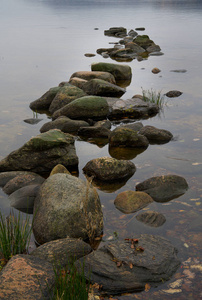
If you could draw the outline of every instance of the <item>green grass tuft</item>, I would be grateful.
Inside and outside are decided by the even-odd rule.
[[[164,95],[161,94],[161,91],[155,91],[151,88],[150,90],[144,90],[142,87],[142,91],[143,99],[145,102],[155,103],[154,104],[158,105],[161,111],[163,108],[163,106],[165,102],[164,101]]]

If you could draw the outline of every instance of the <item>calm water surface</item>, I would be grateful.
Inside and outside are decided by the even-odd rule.
[[[68,80],[74,71],[89,70],[91,63],[101,61],[110,62],[110,59],[105,59],[98,55],[91,58],[84,57],[84,53],[95,53],[98,48],[110,46],[109,42],[118,41],[114,38],[104,36],[104,30],[114,26],[124,26],[129,30],[138,27],[147,28],[142,34],[148,34],[153,41],[161,47],[164,56],[152,56],[147,60],[140,62],[134,60],[128,63],[132,67],[133,77],[131,83],[122,99],[126,99],[147,89],[161,90],[164,94],[170,90],[178,90],[184,93],[178,98],[166,98],[167,102],[162,113],[154,118],[142,121],[144,125],[151,125],[171,131],[176,140],[164,145],[150,145],[148,149],[133,159],[137,169],[133,177],[123,186],[112,192],[99,190],[104,214],[104,241],[117,235],[121,238],[142,233],[158,234],[167,238],[178,248],[181,262],[189,260],[188,264],[183,264],[170,281],[155,289],[135,295],[121,296],[117,299],[131,299],[135,297],[139,299],[194,299],[200,299],[201,259],[202,236],[201,232],[202,162],[201,154],[202,142],[202,125],[201,120],[202,110],[201,99],[202,91],[201,76],[202,62],[201,58],[202,44],[200,33],[202,26],[202,1],[163,1],[158,0],[110,1],[20,0],[1,0],[0,17],[0,35],[1,39],[0,60],[0,159],[21,146],[33,136],[38,134],[40,127],[48,120],[46,115],[38,116],[44,120],[36,125],[26,124],[23,120],[33,116],[28,103],[38,98],[51,87],[57,86],[61,81]],[[136,183],[157,175],[164,175],[170,173],[185,177],[190,188],[183,196],[163,204],[154,202],[147,209],[158,211],[165,215],[167,222],[161,227],[153,229],[138,222],[135,218],[135,214],[124,215],[114,208],[115,196],[122,191],[130,189],[135,190]],[[82,169],[89,160],[101,156],[109,155],[108,145],[101,147],[85,142],[76,141],[76,150],[79,157],[79,177],[83,179]],[[7,215],[10,209],[7,197],[0,189],[0,210]],[[162,290],[170,290],[169,283],[183,278],[183,283],[172,296]],[[156,75],[150,71],[157,66],[162,72]],[[169,72],[174,69],[187,69],[186,73]]]

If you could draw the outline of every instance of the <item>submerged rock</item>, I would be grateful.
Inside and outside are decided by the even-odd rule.
[[[90,126],[88,127],[81,127],[78,131],[78,135],[81,137],[98,138],[108,138],[110,134],[110,130],[104,127],[98,126]]]
[[[163,225],[166,221],[166,219],[164,215],[160,213],[152,211],[145,211],[147,212],[143,212],[137,215],[136,218],[138,221],[142,222],[147,225],[153,227],[159,227]]]
[[[23,175],[23,176],[30,175],[36,175],[35,173],[26,171],[10,171],[6,172],[0,172],[0,187],[4,187],[8,182],[18,176]]]

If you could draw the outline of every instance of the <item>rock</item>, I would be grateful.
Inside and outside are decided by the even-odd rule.
[[[92,53],[85,53],[84,56],[89,57],[94,57],[96,55]]]
[[[101,119],[106,118],[106,117],[109,113],[109,109],[107,101],[103,97],[95,96],[87,96],[80,98],[73,101],[57,111],[53,114],[53,119],[55,119],[62,115],[68,117],[72,119],[83,119],[85,120],[89,118],[96,119]]]
[[[143,126],[144,125],[140,122],[132,122],[134,123],[130,123],[119,126],[121,127],[131,129],[135,131],[139,131]]]
[[[135,30],[140,31],[144,31],[146,29],[143,27],[137,27],[139,28],[135,28]]]
[[[37,184],[41,184],[43,183],[45,179],[39,175],[34,173],[32,174],[22,174],[15,177],[9,181],[7,183],[3,188],[4,193],[8,194],[9,195],[16,191],[17,190],[25,186],[30,185]]]
[[[20,175],[34,175],[36,174],[32,172],[22,171],[11,171],[9,172],[0,172],[0,187],[2,187],[6,185],[7,183],[8,182],[14,178]]]
[[[166,96],[170,98],[179,97],[182,93],[182,92],[175,90],[171,91],[170,91],[165,94]]]
[[[152,46],[147,47],[146,51],[150,53],[154,53],[162,51],[161,50],[160,46],[155,44],[150,45]]]
[[[129,48],[124,48],[126,49],[121,49],[115,50],[110,53],[110,57],[115,60],[119,62],[126,61],[132,61],[135,57],[136,59],[137,55],[133,50]]]
[[[1,270],[0,277],[0,299],[9,300],[16,300],[23,299],[36,300],[50,299],[50,290],[53,286],[55,277],[52,265],[48,262],[39,258],[33,256],[20,254],[22,255],[16,255],[11,258],[5,267]]]
[[[8,198],[10,201],[10,206],[23,212],[25,212],[31,214],[33,213],[34,202],[37,195],[39,191],[41,184],[32,184],[34,185],[29,185],[21,188],[12,193]]]
[[[188,72],[187,71],[186,69],[176,69],[174,70],[170,70],[170,72],[184,73]]]
[[[113,158],[107,157],[100,157],[102,158],[97,158],[90,161],[84,166],[83,170],[85,174],[90,177],[91,176],[96,179],[103,181],[110,181],[121,180],[125,178],[131,177],[135,172],[136,170],[135,166],[132,162],[123,160],[117,160]]]
[[[148,35],[139,35],[132,41],[137,44],[146,50],[146,49],[154,44],[155,43],[151,40],[150,39]]]
[[[138,192],[130,190],[126,191],[125,191],[118,194],[114,202],[115,205],[117,209],[118,209],[122,212],[127,214],[128,213],[133,213],[138,211],[145,207],[152,202],[153,202],[153,199],[147,194],[143,192]]]
[[[43,119],[34,118],[31,118],[23,120],[24,122],[32,125],[38,124],[39,122],[43,120]]]
[[[116,85],[100,79],[92,79],[84,84],[83,89],[87,94],[92,95],[114,97],[121,97],[126,91],[125,89],[120,87]]]
[[[110,63],[98,62],[100,63],[95,63],[91,64],[91,67],[92,71],[102,71],[111,73],[115,78],[116,82],[119,81],[130,81],[132,77],[132,74],[131,67],[127,65],[118,64],[114,64]]]
[[[71,84],[78,87],[78,88],[83,89],[84,84],[88,81],[77,77],[74,77],[70,79],[69,82]]]
[[[113,27],[109,28],[110,29],[104,31],[104,35],[108,36],[119,37],[123,37],[127,35],[127,29],[123,27]]]
[[[52,88],[51,88],[44,94],[38,99],[30,103],[30,108],[35,111],[39,111],[48,110],[51,103],[58,92],[60,91],[61,87],[54,87]]]
[[[71,238],[67,237],[67,238],[51,241],[44,244],[40,246],[33,251],[31,253],[32,256],[38,257],[45,260],[54,265],[58,265],[61,269],[61,267],[68,267],[71,263],[80,258],[92,252],[92,249],[89,244],[86,243],[80,239]]]
[[[52,170],[49,176],[51,176],[55,174],[62,173],[68,174],[71,175],[71,174],[63,165],[59,164],[55,166]]]
[[[94,127],[105,127],[103,128],[111,129],[111,122],[108,120],[100,120],[102,121],[97,121],[94,125]]]
[[[151,211],[145,211],[147,212],[142,212],[142,213],[137,215],[136,218],[138,221],[142,222],[147,225],[153,227],[159,227],[163,225],[166,221],[166,219],[163,214],[157,212]]]
[[[84,137],[95,138],[108,138],[110,134],[110,130],[104,127],[95,126],[91,126],[89,127],[81,127],[78,131],[78,136]]]
[[[147,283],[154,287],[159,286],[162,282],[169,280],[179,267],[180,263],[177,257],[177,250],[169,241],[161,237],[147,234],[141,234],[143,235],[133,237],[139,241],[135,243],[133,239],[119,240],[108,244],[91,253],[83,258],[79,259],[76,263],[76,266],[81,269],[80,265],[84,265],[84,270],[86,278],[91,271],[91,280],[99,285],[104,293],[110,295],[119,294],[129,292],[144,290]]]
[[[62,133],[60,130],[50,130],[35,137],[33,137],[19,149],[12,152],[6,157],[0,161],[0,172],[5,171],[13,171],[18,170],[30,171],[38,173],[50,172],[54,166],[58,164],[58,163],[62,164],[66,167],[77,167],[78,163],[78,157],[77,157],[74,145],[74,139],[72,135]]]
[[[146,137],[140,134],[136,131],[126,127],[121,126],[119,127],[118,127],[112,131],[109,137],[109,143],[110,147],[121,147],[140,148],[147,148],[149,144],[149,143]]]
[[[154,201],[159,202],[166,202],[178,197],[183,194],[185,193],[188,188],[188,184],[184,178],[177,175],[164,175],[162,176],[153,177],[149,179],[148,179],[143,182],[136,185],[136,190],[139,191],[143,191],[150,195],[153,199]]]
[[[146,136],[150,143],[154,144],[155,143],[159,144],[164,143],[166,143],[170,141],[173,137],[172,133],[168,131],[163,129],[159,129],[153,126],[147,126],[149,125],[142,127],[139,132],[139,134]]]
[[[137,44],[133,42],[128,42],[130,43],[125,44],[125,48],[128,48],[134,51],[132,52],[137,55],[138,54],[145,52],[145,49],[140,46]]]
[[[108,150],[111,157],[115,158],[119,160],[121,159],[124,160],[131,160],[135,158],[138,155],[145,151],[148,148],[140,148],[118,147],[114,147],[109,145],[109,150]]]
[[[152,73],[157,74],[161,72],[162,71],[158,68],[153,68],[152,71]]]
[[[49,177],[42,185],[34,204],[34,212],[33,229],[34,235],[38,243],[41,244],[57,239],[69,237],[86,239],[89,238],[90,240],[100,235],[103,229],[103,218],[101,206],[98,194],[94,188],[91,188],[89,183],[68,174],[56,174]]]
[[[139,34],[137,32],[132,29],[132,31],[131,29],[128,33],[128,36],[133,37],[137,36]]]
[[[57,110],[63,107],[67,104],[68,104],[74,100],[81,97],[86,96],[86,93],[81,89],[73,85],[68,84],[70,85],[62,87],[58,93],[56,95],[51,103],[50,107],[49,108],[50,113],[52,114]]]
[[[71,77],[70,76],[70,80],[75,77],[78,78],[83,79],[87,81],[91,80],[92,79],[100,79],[108,82],[113,84],[117,84],[116,83],[114,76],[110,73],[108,72],[96,71],[80,71],[73,73]]]
[[[43,125],[40,130],[41,133],[46,132],[52,129],[58,129],[65,133],[77,133],[79,128],[82,127],[86,127],[90,125],[85,121],[81,120],[72,120],[69,118],[64,116],[60,116],[55,120],[48,122]]]

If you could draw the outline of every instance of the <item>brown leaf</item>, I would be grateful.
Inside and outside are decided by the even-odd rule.
[[[118,266],[116,267],[121,267],[122,263],[122,261],[117,261],[116,265]]]
[[[148,292],[150,290],[151,286],[147,283],[145,285],[145,292]]]
[[[129,265],[130,269],[134,268],[133,267],[133,264],[131,262]]]

